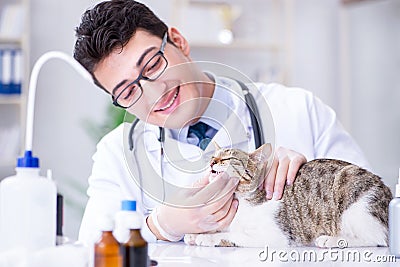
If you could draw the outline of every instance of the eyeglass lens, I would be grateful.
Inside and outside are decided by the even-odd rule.
[[[139,84],[140,80],[129,84],[125,87],[121,86],[121,90],[117,90],[115,93],[116,97],[116,101],[120,106],[124,107],[128,107],[132,105],[138,101],[142,94],[142,89]],[[153,81],[159,78],[166,68],[167,66],[167,62],[165,58],[161,53],[158,53],[152,57],[146,64],[143,68],[141,73],[140,78],[146,80]]]

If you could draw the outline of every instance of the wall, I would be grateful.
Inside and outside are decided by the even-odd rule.
[[[339,52],[338,43],[339,34],[338,32],[340,4],[338,0],[302,0],[300,1],[293,1],[293,16],[291,28],[292,28],[292,42],[290,45],[293,58],[288,81],[289,85],[305,88],[311,91],[329,105],[339,112],[338,107],[338,99],[335,97],[338,85],[338,56]]]
[[[400,110],[399,106],[400,96],[400,0],[384,0],[382,1],[366,1],[365,4],[352,5],[347,9],[348,39],[349,72],[347,83],[349,87],[349,108],[350,130],[364,150],[376,172],[382,176],[394,188],[400,165]]]
[[[361,147],[371,164],[374,172],[383,177],[384,181],[393,189],[400,165],[400,143],[399,139],[400,125],[400,110],[398,104],[400,97],[400,1],[396,0],[364,1],[343,6],[336,0],[303,0],[295,2],[293,25],[293,41],[292,45],[293,63],[289,84],[307,88],[336,110],[339,118]]]
[[[108,96],[94,86],[84,80],[68,65],[64,62],[52,59],[42,69],[38,80],[33,150],[36,155],[40,157],[42,173],[49,168],[53,170],[53,176],[57,183],[58,189],[65,197],[64,230],[66,235],[72,238],[76,238],[84,206],[86,202],[86,195],[87,179],[90,173],[92,161],[91,157],[95,150],[95,142],[89,135],[85,128],[85,122],[88,120],[99,123],[104,120],[106,103],[109,101]],[[45,51],[59,50],[71,55],[75,41],[74,30],[80,20],[81,13],[97,1],[83,0],[60,1],[40,0],[33,0],[31,4],[31,59],[32,65]]]
[[[400,97],[400,1],[396,0],[364,1],[343,6],[338,0],[303,0],[293,1],[294,5],[291,52],[293,56],[289,84],[306,88],[311,91],[335,109],[339,118],[361,147],[375,172],[393,189],[400,165],[400,143],[399,139],[400,125],[400,110],[398,104]]]

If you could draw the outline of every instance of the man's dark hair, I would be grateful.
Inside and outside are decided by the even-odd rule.
[[[74,53],[74,58],[88,70],[92,75],[96,84],[102,87],[95,78],[93,74],[95,68],[98,63],[116,49],[122,49],[128,42],[135,33],[137,29],[141,29],[161,38],[162,38],[168,29],[167,25],[156,16],[148,7],[141,3],[131,0],[113,0],[99,3],[93,8],[86,11],[82,16],[81,24],[76,29],[76,35],[77,39],[75,44]]]

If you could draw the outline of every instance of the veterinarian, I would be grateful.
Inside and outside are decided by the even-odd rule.
[[[98,234],[96,222],[103,216],[113,216],[119,210],[121,199],[137,199],[138,209],[144,215],[142,234],[150,243],[157,240],[180,241],[185,233],[197,233],[225,229],[234,218],[238,205],[233,193],[239,179],[229,179],[225,173],[219,173],[213,182],[209,182],[209,170],[192,173],[189,162],[198,162],[199,153],[209,148],[208,143],[212,138],[222,147],[236,147],[250,151],[256,148],[257,135],[269,135],[274,127],[275,154],[271,157],[271,168],[263,183],[269,199],[281,199],[285,187],[294,182],[296,172],[305,161],[324,157],[345,160],[368,168],[368,164],[358,146],[338,122],[334,111],[309,92],[298,88],[290,88],[277,84],[256,83],[255,103],[261,103],[265,98],[270,109],[264,112],[266,105],[258,105],[259,116],[264,119],[269,111],[273,119],[272,124],[262,126],[262,133],[256,134],[249,110],[245,102],[229,91],[241,93],[243,88],[238,80],[220,76],[216,73],[206,72],[190,60],[190,46],[182,34],[175,28],[169,28],[143,4],[131,0],[104,1],[83,14],[81,24],[76,28],[77,35],[74,56],[93,76],[95,83],[111,96],[113,103],[137,117],[140,121],[131,132],[127,133],[126,123],[121,125],[107,135],[98,143],[87,193],[89,197],[79,233],[79,240],[89,243],[94,241]],[[212,195],[224,191],[224,195],[209,204],[187,208],[161,204],[142,190],[139,185],[147,185],[148,191],[161,185],[150,180],[160,175],[165,181],[195,189],[193,195],[186,195],[185,201]],[[206,136],[205,141],[198,136],[199,132]],[[132,148],[126,148],[128,140]],[[131,177],[139,175],[139,181]]]

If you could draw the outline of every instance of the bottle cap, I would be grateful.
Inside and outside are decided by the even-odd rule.
[[[102,231],[112,231],[114,228],[114,222],[112,218],[108,216],[103,216],[98,222],[98,229]]]
[[[138,203],[134,200],[124,200],[121,202],[122,206],[121,209],[123,213],[121,215],[123,218],[120,219],[123,221],[123,227],[126,229],[140,229],[142,224],[141,220],[141,216],[135,211],[137,210],[136,203]]]
[[[25,151],[24,157],[22,157],[18,158],[17,163],[17,167],[35,168],[39,168],[39,158],[35,157],[32,156],[32,151]]]
[[[121,205],[121,210],[130,211],[136,211],[136,201],[134,200],[123,200],[121,204],[122,206]]]
[[[129,212],[129,214],[126,214],[124,225],[126,229],[141,229],[142,225],[141,217],[135,212]]]

